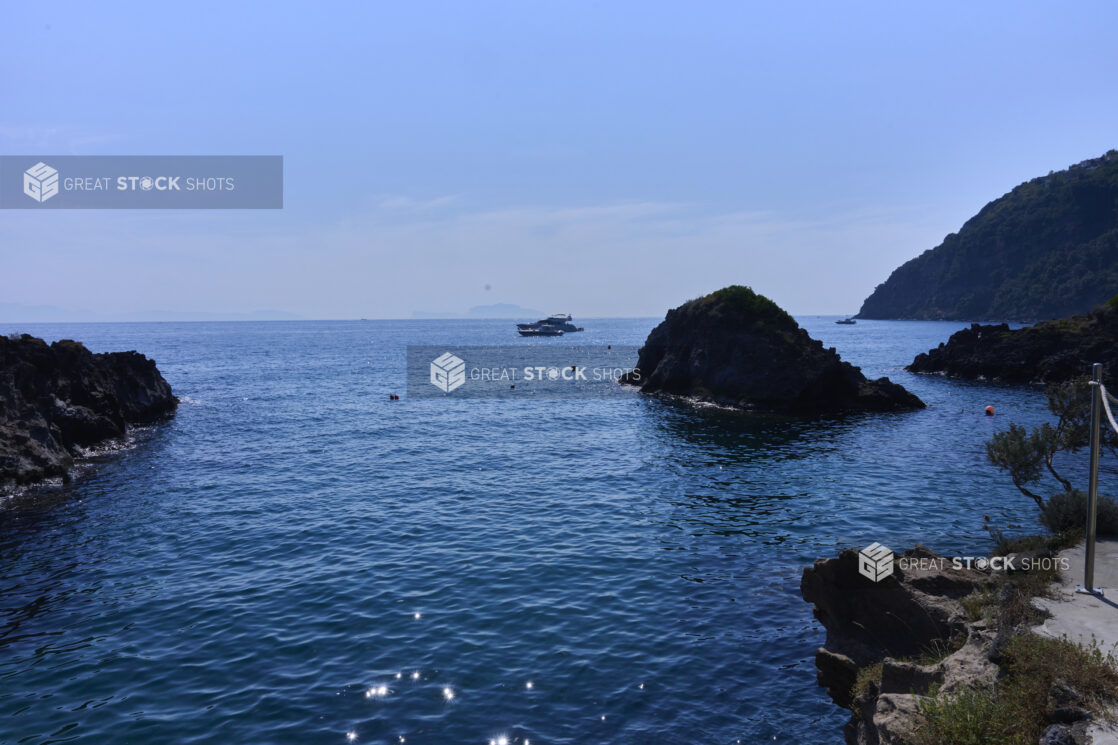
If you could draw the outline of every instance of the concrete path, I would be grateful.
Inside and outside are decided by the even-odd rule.
[[[1053,616],[1035,629],[1037,633],[1059,638],[1064,636],[1083,644],[1097,643],[1103,652],[1114,652],[1118,656],[1118,539],[1099,539],[1096,546],[1094,585],[1103,591],[1103,597],[1075,593],[1076,585],[1082,585],[1084,578],[1084,544],[1060,552],[1060,557],[1066,558],[1070,566],[1063,574],[1063,580],[1056,591],[1054,599],[1036,599],[1035,603],[1049,612]],[[1096,745],[1118,745],[1118,724],[1097,723],[1088,729]]]

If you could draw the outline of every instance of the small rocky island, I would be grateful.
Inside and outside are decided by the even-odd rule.
[[[77,341],[63,340],[49,345],[42,340],[26,334],[19,337],[0,337],[0,490],[53,478],[69,479],[73,462],[82,449],[124,437],[130,425],[150,424],[173,415],[179,402],[152,360],[134,351],[94,354]]]
[[[772,301],[744,286],[731,286],[668,311],[665,320],[652,331],[640,351],[636,372],[623,377],[620,382],[638,386],[643,393],[674,396],[760,413],[804,415],[849,411],[895,411],[925,408],[919,398],[886,378],[870,381],[854,366],[841,360],[834,348],[826,348],[807,334],[792,317]]]
[[[1104,364],[1104,372],[1118,370],[1118,296],[1087,314],[1038,323],[1033,326],[1012,330],[1006,324],[994,325],[975,324],[954,334],[937,348],[918,355],[906,369],[912,372],[940,374],[952,378],[994,381],[1015,384],[1062,382],[1089,374],[1090,365],[1096,361]]]

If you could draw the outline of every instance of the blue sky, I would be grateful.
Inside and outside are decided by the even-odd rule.
[[[504,302],[585,316],[661,316],[668,307],[731,283],[749,284],[796,314],[851,312],[900,263],[937,244],[986,203],[1021,182],[1118,147],[1118,98],[1113,95],[1118,7],[1104,3],[709,3],[688,5],[644,2],[280,3],[96,4],[8,3],[0,59],[0,152],[7,154],[282,154],[285,158],[285,210],[274,212],[0,211],[0,259],[9,277],[1,302],[85,309],[99,313],[284,310],[309,318],[408,317],[414,311],[462,311],[473,305]]]

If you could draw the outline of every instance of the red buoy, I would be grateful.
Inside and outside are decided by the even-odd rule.
[[[993,416],[994,414],[994,407],[991,405],[989,405],[985,407],[985,415],[988,416]]]

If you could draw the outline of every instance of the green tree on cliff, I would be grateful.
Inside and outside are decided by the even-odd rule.
[[[1086,377],[1050,386],[1047,391],[1048,408],[1056,418],[1055,424],[1046,422],[1030,430],[1012,422],[1005,431],[996,433],[986,444],[988,460],[1000,469],[1008,472],[1015,486],[1024,494],[1034,500],[1041,511],[1043,522],[1054,532],[1079,528],[1086,516],[1085,495],[1055,466],[1059,453],[1076,453],[1089,446],[1091,388]],[[1106,497],[1100,498],[1099,511],[1100,534],[1118,531],[1118,506]],[[1118,437],[1109,426],[1102,426],[1102,445],[1112,453],[1118,455]],[[1049,479],[1058,485],[1058,490],[1045,498],[1039,491]]]

